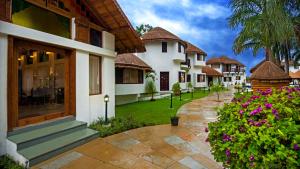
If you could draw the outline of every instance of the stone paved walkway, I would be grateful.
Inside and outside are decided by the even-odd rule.
[[[162,125],[137,129],[118,134],[105,138],[100,138],[60,155],[41,164],[32,168],[55,169],[53,168],[74,169],[117,169],[121,168],[130,169],[189,169],[221,169],[222,167],[214,161],[210,151],[209,144],[205,142],[207,135],[204,130],[209,122],[216,120],[216,107],[221,107],[223,103],[231,100],[232,96],[232,92],[226,92],[221,94],[221,99],[223,102],[216,102],[216,96],[212,95],[192,102],[185,105],[179,110],[180,122],[179,127],[172,127],[169,125]]]

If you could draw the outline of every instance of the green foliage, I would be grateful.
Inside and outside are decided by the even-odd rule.
[[[154,76],[151,74],[147,74],[146,77],[146,84],[145,89],[146,93],[151,94],[151,98],[152,97],[151,99],[153,102],[154,98],[154,94],[157,92],[155,82],[155,76]]]
[[[23,167],[18,164],[8,157],[6,156],[1,156],[0,159],[0,168],[3,169],[24,169]]]
[[[217,100],[220,101],[219,96],[220,98],[220,93],[223,89],[223,86],[220,84],[216,84],[211,86],[211,91],[216,92],[217,96]]]
[[[178,82],[174,84],[173,83],[172,90],[173,91],[175,95],[179,95],[181,90],[180,83]]]
[[[142,36],[146,33],[153,29],[153,27],[151,25],[147,24],[140,24],[142,25],[136,26],[136,32],[140,35],[138,36]]]
[[[123,118],[114,118],[109,120],[110,126],[106,126],[105,124],[105,120],[103,118],[99,118],[96,122],[92,123],[89,127],[92,129],[99,131],[100,135],[100,137],[104,137],[119,133],[132,129],[138,128],[146,126],[146,124],[138,121],[131,115],[130,115]],[[148,123],[147,125],[154,125],[149,123]]]
[[[190,90],[193,89],[193,86],[191,82],[188,82],[187,86],[189,90],[190,88]]]
[[[265,168],[294,169],[300,167],[300,107],[300,88],[285,88],[278,90],[269,90],[262,92],[255,93],[254,95],[248,94],[237,94],[230,104],[226,104],[218,113],[218,121],[209,123],[209,140],[215,160],[222,163],[225,168],[237,169],[244,168],[255,168],[260,169]]]

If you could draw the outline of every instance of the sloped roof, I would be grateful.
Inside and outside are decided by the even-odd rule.
[[[238,61],[234,59],[232,59],[226,56],[223,56],[219,57],[215,57],[210,59],[205,63],[210,64],[235,64],[240,66],[244,66],[245,68],[245,65]]]
[[[285,80],[290,79],[290,76],[282,70],[279,66],[274,63],[270,61],[264,61],[258,66],[252,74],[250,78],[252,80]]]
[[[158,41],[170,40],[171,41],[179,41],[186,45],[184,41],[179,38],[179,37],[168,31],[160,27],[156,27],[154,28],[148,32],[146,33],[142,36],[142,40],[145,42]]]
[[[204,51],[192,44],[188,42],[186,42],[187,46],[186,51],[186,53],[195,53],[200,54],[206,56],[208,55],[204,52]]]
[[[208,66],[204,66],[203,68],[202,66],[202,72],[206,74],[208,76],[223,76],[221,73],[214,69]]]
[[[91,9],[92,9],[96,16],[106,28],[108,32],[113,33],[115,36],[115,40],[116,50],[118,53],[135,52],[143,52],[145,51],[145,47],[142,41],[132,26],[126,15],[124,13],[119,5],[116,0],[86,0],[86,2]]]
[[[124,53],[126,54],[122,54],[118,55],[115,61],[115,66],[118,68],[129,68],[145,70],[149,70],[153,69],[142,60],[132,53]]]
[[[263,64],[266,60],[265,59],[263,60],[257,64],[257,65],[250,69],[250,73],[253,73],[257,68]],[[276,65],[280,67],[281,68],[282,68],[281,65],[280,65],[276,63],[273,63]]]
[[[300,70],[294,73],[295,72],[289,72],[289,76],[293,79],[300,79]]]

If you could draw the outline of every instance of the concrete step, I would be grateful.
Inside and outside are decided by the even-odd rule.
[[[83,144],[89,141],[98,137],[99,136],[98,132],[87,128],[84,128],[74,132],[54,138],[26,148],[19,150],[18,153],[24,156],[29,162],[29,166],[32,166],[37,164],[54,156],[69,150],[73,148]]]
[[[50,124],[46,126],[42,126],[39,128],[37,128],[19,133],[8,137],[8,139],[16,144],[17,144],[17,150],[21,150],[40,143],[44,142],[48,140],[54,139],[58,137],[72,133],[85,128],[88,127],[86,123],[73,120],[71,121],[65,121],[58,123]]]

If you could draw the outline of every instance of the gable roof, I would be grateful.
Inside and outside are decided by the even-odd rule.
[[[223,76],[221,73],[214,69],[208,66],[204,66],[203,68],[202,66],[202,72],[206,74],[208,76]]]
[[[219,57],[215,57],[210,59],[205,63],[210,64],[234,64],[245,67],[245,65],[238,61],[234,59],[232,59],[226,56],[223,56]]]
[[[146,50],[144,45],[142,41],[132,26],[126,15],[124,13],[119,5],[116,0],[86,0],[86,3],[90,6],[88,7],[92,8],[96,16],[104,25],[108,32],[113,33],[115,36],[115,41],[116,51],[119,53],[134,52],[143,52]]]
[[[266,60],[265,59],[263,60],[257,64],[257,65],[250,69],[250,73],[253,73],[257,68],[263,64]],[[278,64],[273,62],[273,63],[281,68],[282,68],[282,66]]]
[[[286,80],[290,79],[290,76],[282,70],[279,66],[274,63],[270,61],[264,61],[258,66],[252,74],[250,78],[252,80]]]
[[[116,59],[115,62],[115,66],[118,68],[128,68],[144,70],[152,70],[152,68],[142,60],[135,55],[136,54],[130,53],[127,53],[123,54],[119,54]]]
[[[186,42],[187,46],[186,51],[186,53],[195,53],[200,54],[206,56],[208,55],[204,52],[204,51],[192,44],[188,42]]]
[[[181,42],[186,45],[184,41],[179,38],[179,37],[168,31],[160,27],[156,27],[146,33],[141,37],[144,42],[159,41],[177,41]]]

